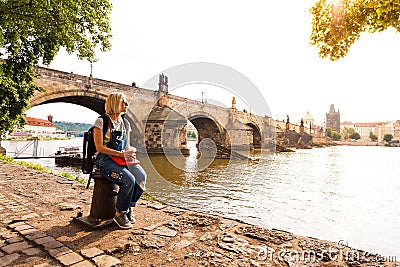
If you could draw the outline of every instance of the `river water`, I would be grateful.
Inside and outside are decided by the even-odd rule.
[[[53,155],[62,147],[78,147],[82,148],[83,138],[72,138],[68,140],[38,140],[37,156],[49,156]],[[5,148],[7,152],[7,156],[11,156],[13,157],[17,154],[19,154],[19,157],[28,157],[33,155],[33,141],[1,141],[1,146]],[[54,158],[44,158],[42,159],[23,159],[23,161],[31,162],[40,164],[46,168],[51,170],[55,170],[57,173],[62,172],[68,172],[74,176],[78,176],[82,178],[86,178],[89,177],[81,172],[80,167],[60,166],[56,166]]]
[[[261,226],[286,230],[296,234],[334,241],[344,240],[349,246],[358,248],[371,252],[378,252],[388,256],[395,256],[400,259],[400,190],[400,149],[385,147],[341,146],[303,150],[297,150],[293,153],[279,153],[270,158],[266,158],[262,164],[239,161],[216,160],[206,169],[199,168],[193,143],[190,157],[174,159],[159,155],[151,156],[150,161],[142,160],[143,166],[149,174],[147,189],[150,194],[164,202],[174,205],[221,215]],[[48,141],[47,150],[52,147],[81,145],[82,139],[78,138],[68,141]],[[54,159],[42,159],[41,164],[50,168],[54,168]],[[13,144],[8,141],[2,141],[2,146],[11,152]],[[155,169],[165,181],[153,177],[151,169]],[[182,161],[178,167],[169,162]],[[79,175],[78,168],[71,170]]]

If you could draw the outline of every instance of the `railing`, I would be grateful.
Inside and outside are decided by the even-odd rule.
[[[37,136],[36,138],[35,136],[34,139],[30,142],[28,143],[18,151],[16,151],[13,157],[16,158],[17,158],[31,146],[34,145],[33,152],[33,157],[37,157],[38,140]]]

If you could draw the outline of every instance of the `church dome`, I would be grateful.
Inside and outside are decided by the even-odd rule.
[[[304,121],[313,121],[314,119],[314,118],[309,112],[308,110],[307,113],[302,117]]]

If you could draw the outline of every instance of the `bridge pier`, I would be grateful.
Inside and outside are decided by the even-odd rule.
[[[187,147],[187,139],[186,135],[187,129],[186,125],[188,121],[184,117],[167,106],[160,107],[156,106],[150,113],[145,123],[145,145],[148,153],[167,153],[188,155],[189,151]]]
[[[230,141],[230,147],[231,149],[240,150],[252,150],[254,149],[253,138],[253,130],[251,127],[243,125],[242,124],[240,128],[236,128],[234,125],[231,129],[230,124],[227,129]]]

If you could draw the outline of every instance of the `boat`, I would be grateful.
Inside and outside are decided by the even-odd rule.
[[[55,161],[56,165],[67,166],[81,166],[82,162],[82,154],[81,147],[69,146],[71,147],[59,147],[59,148],[55,154]]]

